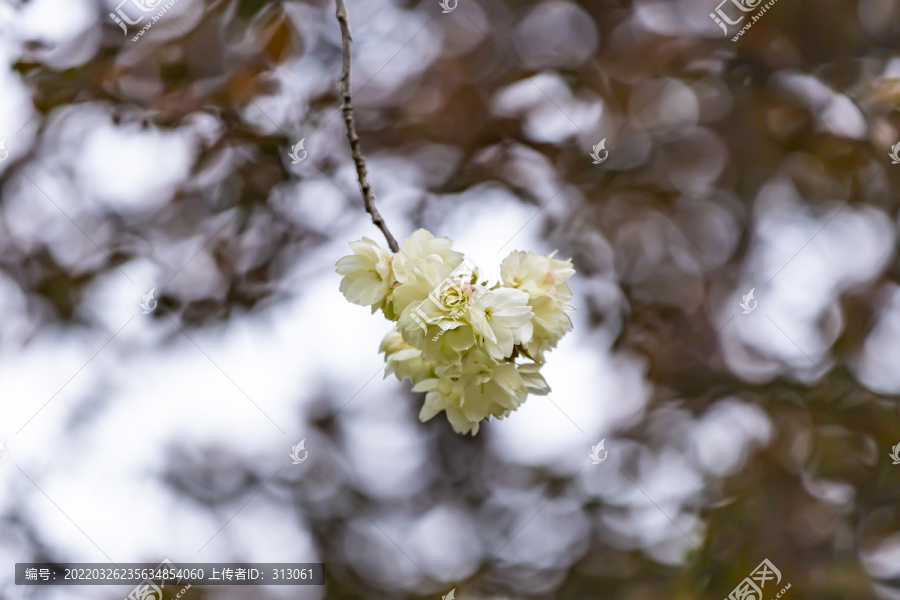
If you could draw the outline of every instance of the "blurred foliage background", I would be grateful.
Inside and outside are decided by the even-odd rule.
[[[415,434],[380,428],[353,413],[337,378],[366,385],[379,341],[338,316],[317,330],[297,324],[277,331],[299,345],[287,363],[313,362],[329,336],[360,349],[333,363],[334,379],[290,381],[290,406],[306,429],[270,417],[294,444],[308,430],[320,449],[301,478],[219,440],[187,435],[155,451],[165,460],[153,472],[172,500],[221,523],[243,506],[259,506],[253,527],[276,561],[295,534],[308,551],[291,559],[325,563],[328,584],[320,588],[193,588],[184,598],[436,598],[455,588],[457,598],[674,599],[724,598],[766,557],[780,569],[789,599],[900,599],[900,470],[887,455],[899,441],[900,273],[896,256],[898,168],[887,154],[900,139],[900,5],[894,0],[779,0],[734,43],[710,18],[716,0],[462,0],[446,15],[436,1],[350,0],[356,118],[379,208],[400,240],[421,225],[441,236],[467,226],[492,248],[521,232],[575,261],[576,339],[551,356],[563,378],[569,370],[614,379],[634,367],[641,375],[608,393],[574,385],[557,399],[565,417],[553,447],[574,450],[523,459],[514,448],[553,445],[536,430],[509,443],[495,438],[518,417],[488,425],[476,438],[456,436],[442,418],[418,424],[419,396],[390,380],[377,389],[378,406]],[[364,215],[339,112],[340,37],[332,3],[181,0],[135,43],[106,16],[118,7],[100,0],[31,0],[0,5],[4,73],[0,82],[0,132],[10,156],[0,164],[0,339],[4,358],[1,432],[11,440],[0,515],[3,598],[114,597],[106,588],[25,588],[12,586],[12,562],[86,559],[49,533],[53,520],[31,504],[94,494],[90,478],[50,485],[56,471],[39,448],[91,447],[95,458],[78,458],[80,470],[108,468],[102,458],[132,450],[91,439],[98,415],[131,401],[92,354],[182,356],[173,348],[195,345],[249,398],[272,410],[216,353],[216,337],[271,318],[287,305],[348,314],[331,266],[361,234],[383,241]],[[161,560],[121,515],[147,516],[124,499],[109,524],[124,527],[118,560]],[[251,337],[243,347],[259,379],[287,377],[264,359],[269,340]],[[124,325],[107,301],[138,314],[143,333],[105,345]],[[261,558],[239,534],[213,560]],[[53,340],[82,339],[85,351],[71,359],[55,355]],[[154,388],[166,372],[128,364],[144,388]],[[611,457],[603,466],[591,465],[586,453],[603,437]],[[154,286],[160,310],[141,315],[137,300]],[[157,425],[170,433],[191,425],[175,412]],[[72,398],[56,400],[34,387],[44,378]],[[603,138],[610,158],[596,166],[587,154]],[[295,166],[286,154],[301,138],[309,155]],[[270,506],[287,507],[292,521],[266,520]],[[740,300],[752,288],[759,308],[744,315]],[[99,371],[87,389],[65,387],[92,370]],[[175,548],[177,534],[160,525],[161,547]],[[591,403],[618,409],[580,421]],[[109,485],[133,488],[124,465]]]

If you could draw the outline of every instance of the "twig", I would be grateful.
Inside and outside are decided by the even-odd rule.
[[[343,0],[336,0],[336,16],[341,28],[343,51],[343,64],[341,78],[342,110],[351,151],[351,155],[354,161],[366,211],[370,214],[373,222],[382,232],[386,239],[391,250],[395,253],[399,251],[399,247],[375,205],[375,197],[367,178],[367,171],[364,157],[356,130],[351,95],[351,57],[352,37],[350,31],[347,11]]]

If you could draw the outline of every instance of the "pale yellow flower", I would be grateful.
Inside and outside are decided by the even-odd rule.
[[[445,237],[437,238],[423,228],[414,232],[411,237],[401,244],[400,251],[393,256],[392,266],[396,283],[392,294],[392,310],[395,315],[400,315],[411,303],[423,301],[438,286],[451,275],[463,259],[463,255],[452,250],[452,241]]]
[[[474,346],[476,342],[475,332],[469,323],[453,317],[429,298],[425,300],[411,304],[403,312],[398,321],[398,327],[405,341],[422,352],[425,359],[430,361],[455,364],[460,362],[463,352]]]
[[[554,348],[562,337],[573,328],[571,320],[564,310],[570,310],[570,307],[562,305],[550,295],[541,295],[533,298],[529,301],[529,305],[534,314],[532,322],[534,332],[530,341],[526,342],[524,346],[529,356],[540,363],[544,362],[544,352]]]
[[[352,302],[381,309],[387,318],[397,322],[396,328],[386,335],[379,348],[385,357],[385,376],[393,374],[399,379],[413,381],[413,391],[426,392],[419,419],[425,421],[444,411],[455,432],[476,434],[483,419],[504,418],[524,403],[529,394],[546,394],[550,389],[540,373],[545,352],[555,347],[564,334],[572,329],[572,323],[564,311],[572,309],[564,303],[572,297],[566,281],[574,272],[571,262],[525,252],[512,252],[501,264],[502,282],[492,286],[479,280],[477,268],[452,249],[452,241],[420,229],[401,244],[399,252],[392,255],[368,238],[350,244],[354,254],[337,262],[337,272],[343,276],[340,291]],[[521,364],[526,357],[534,362]]]
[[[525,343],[531,340],[533,332],[532,319],[534,314],[528,304],[529,298],[526,293],[508,288],[500,288],[488,291],[477,298],[468,313],[467,317],[475,329],[483,338],[484,347],[492,358],[499,360],[510,356],[515,345]]]
[[[517,365],[513,363],[491,364],[491,358],[476,349],[468,356],[461,370],[456,368],[457,375],[442,375],[425,380],[414,386],[413,391],[426,391],[426,398],[420,413],[420,420],[427,421],[443,410],[456,433],[478,433],[481,420],[493,418],[503,419],[524,403],[529,393],[544,394],[549,390],[538,372],[538,365]]]
[[[383,340],[379,351],[385,354],[385,377],[392,373],[401,381],[410,380],[415,383],[434,376],[434,364],[423,360],[421,351],[407,344],[397,330],[393,329]]]
[[[350,246],[354,254],[341,258],[336,265],[336,272],[343,276],[340,286],[340,290],[351,303],[372,307],[373,312],[382,305],[390,292],[393,283],[391,259],[390,253],[371,239],[364,237],[361,241],[351,242]]]
[[[565,311],[574,310],[564,303],[573,296],[566,281],[575,272],[571,261],[566,261],[522,251],[515,251],[501,262],[501,277],[504,285],[523,291],[529,295],[528,304],[534,315],[532,323],[534,328],[533,337],[523,345],[526,351],[535,361],[544,362],[544,352],[555,347],[563,335],[572,329],[572,323]]]
[[[573,296],[565,281],[575,273],[572,262],[523,251],[512,251],[508,257],[501,262],[501,278],[505,286],[525,291],[531,297],[542,295],[550,295],[560,302],[568,301]]]

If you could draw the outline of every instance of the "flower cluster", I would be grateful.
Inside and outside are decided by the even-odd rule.
[[[529,393],[545,394],[550,390],[539,371],[546,352],[556,346],[561,337],[573,327],[564,311],[573,309],[565,304],[572,296],[566,281],[574,272],[572,262],[516,250],[501,262],[501,282],[489,286],[461,253],[452,250],[452,241],[445,237],[438,238],[420,228],[392,254],[367,237],[350,245],[354,253],[338,261],[336,270],[343,278],[339,289],[350,302],[382,311],[387,318],[398,323],[380,345],[386,361],[385,377],[392,372],[399,380],[412,380],[414,391],[427,392],[419,418],[425,422],[443,410],[457,433],[477,433],[481,419],[507,416],[525,401]]]

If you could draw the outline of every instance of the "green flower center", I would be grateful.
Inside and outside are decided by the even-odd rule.
[[[472,284],[458,280],[453,279],[447,281],[442,287],[438,296],[439,305],[454,316],[466,309],[474,300],[477,294],[477,290]]]

